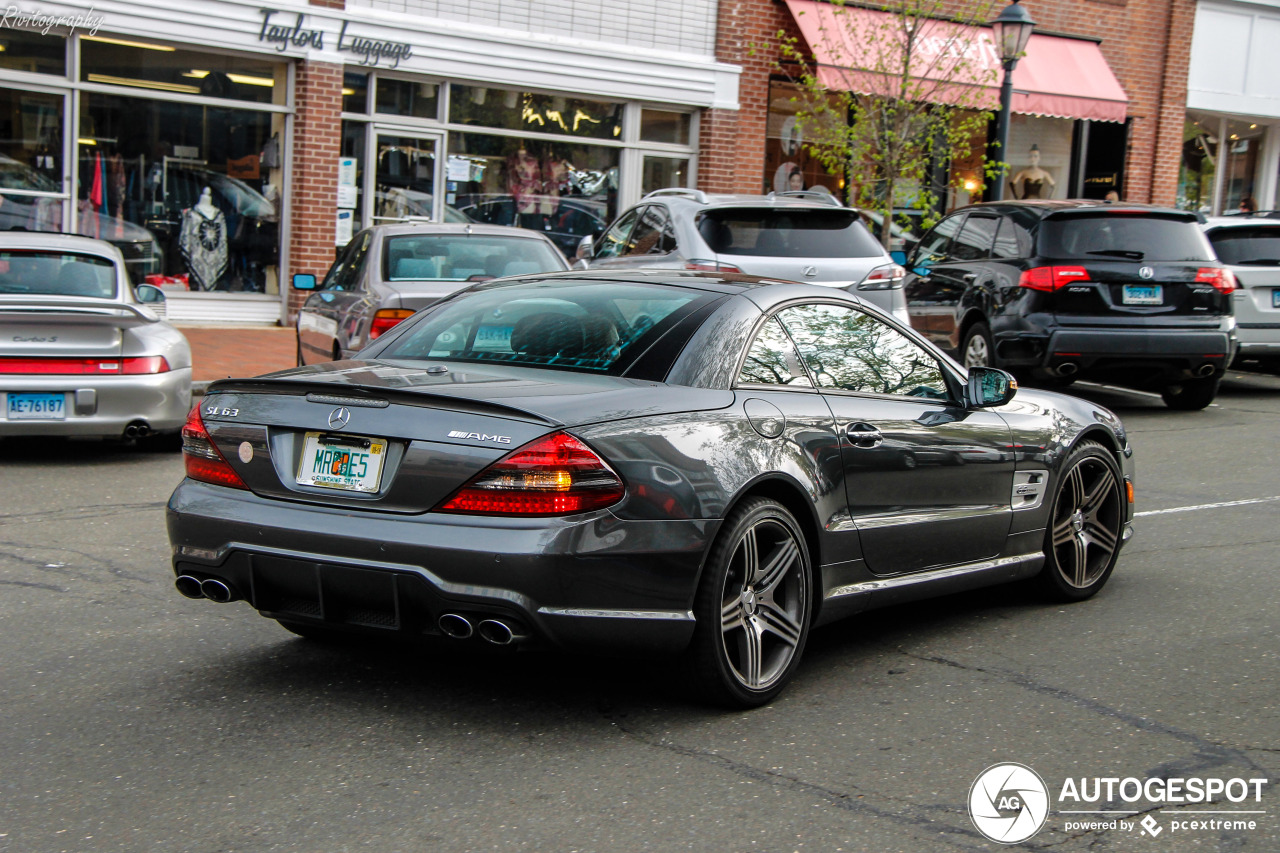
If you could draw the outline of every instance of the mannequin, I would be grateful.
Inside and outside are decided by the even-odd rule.
[[[205,186],[196,205],[184,212],[179,239],[179,245],[193,279],[194,289],[206,291],[214,290],[226,269],[228,262],[228,238],[224,214],[212,201],[210,188]]]
[[[1052,198],[1057,184],[1049,173],[1039,166],[1040,160],[1040,152],[1037,145],[1033,144],[1030,150],[1028,159],[1029,165],[1015,175],[1010,184],[1015,199],[1027,199]]]
[[[520,214],[537,213],[538,196],[541,192],[543,184],[539,160],[531,154],[521,145],[516,152],[509,156],[507,161],[509,194],[514,198],[516,212]]]

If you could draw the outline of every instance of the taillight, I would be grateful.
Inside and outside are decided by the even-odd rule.
[[[609,506],[621,500],[625,491],[622,481],[603,459],[582,442],[568,433],[556,432],[531,442],[488,467],[436,509],[441,512],[492,515],[565,515],[590,511]]]
[[[170,368],[166,360],[160,356],[118,358],[50,357],[0,357],[0,373],[9,374],[50,375],[136,375],[168,372]]]
[[[1224,294],[1231,294],[1237,287],[1234,275],[1231,271],[1223,268],[1200,268],[1197,273],[1196,282],[1209,284]]]
[[[885,290],[902,288],[906,273],[904,268],[896,264],[887,264],[872,269],[857,286],[857,290]]]
[[[1051,266],[1033,268],[1022,272],[1018,283],[1019,287],[1048,292],[1054,291],[1071,284],[1088,281],[1090,277],[1088,272],[1083,267],[1073,266]]]
[[[375,339],[414,313],[411,309],[379,309],[375,314],[372,320],[369,335],[370,340]]]
[[[712,260],[700,259],[691,259],[685,262],[685,269],[690,270],[735,273],[742,273],[741,269],[736,266]]]
[[[182,431],[183,451],[186,473],[191,479],[212,484],[243,489],[247,489],[246,485],[213,444],[209,435],[203,424],[199,402],[191,410]]]

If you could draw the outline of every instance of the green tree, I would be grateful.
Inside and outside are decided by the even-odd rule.
[[[978,28],[992,16],[998,0],[889,0],[868,8],[834,0],[798,17],[804,39],[780,32],[781,58],[777,66],[795,85],[796,121],[809,150],[829,172],[847,175],[850,203],[881,214],[881,241],[888,246],[894,208],[908,206],[929,211],[939,203],[938,192],[929,179],[930,168],[937,160],[963,160],[976,164],[975,172],[984,177],[998,176],[1006,164],[989,160],[985,153],[986,131],[998,99],[999,52],[989,30]],[[951,186],[959,180],[952,169]]]

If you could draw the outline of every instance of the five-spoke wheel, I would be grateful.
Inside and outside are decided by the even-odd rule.
[[[1078,600],[1090,597],[1103,587],[1114,566],[1120,550],[1125,508],[1122,483],[1117,464],[1108,450],[1097,443],[1085,442],[1073,451],[1064,464],[1052,505],[1045,546],[1046,562],[1041,578],[1044,586],[1059,599]]]
[[[706,568],[696,603],[697,626],[690,654],[696,685],[716,701],[738,707],[752,707],[764,704],[780,692],[797,665],[807,638],[812,610],[812,571],[804,536],[793,516],[783,506],[766,499],[751,499],[738,508],[727,521]]]

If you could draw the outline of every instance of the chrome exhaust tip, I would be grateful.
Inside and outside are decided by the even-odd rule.
[[[175,586],[179,593],[190,599],[201,599],[205,597],[200,580],[195,577],[187,575],[183,575],[176,578],[175,582]]]
[[[520,633],[502,621],[489,619],[479,623],[477,630],[481,638],[488,642],[496,645],[505,646],[525,638],[524,634]]]
[[[145,421],[136,421],[127,425],[125,429],[125,436],[132,439],[147,437],[151,432],[151,428]]]
[[[1058,375],[1066,377],[1071,376],[1077,373],[1080,367],[1074,362],[1066,362],[1057,366],[1055,371]]]
[[[438,627],[446,636],[456,639],[469,639],[475,632],[470,621],[461,615],[455,613],[446,613],[439,618]]]
[[[220,580],[214,579],[206,579],[200,583],[200,589],[204,596],[212,601],[220,603],[227,603],[238,600],[240,597],[233,587]]]
[[[1197,368],[1195,372],[1196,376],[1201,377],[1201,378],[1211,376],[1216,370],[1216,366],[1210,363],[1206,363]]]

